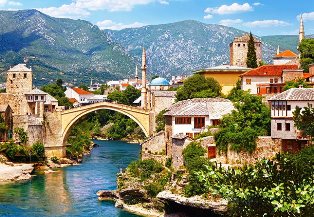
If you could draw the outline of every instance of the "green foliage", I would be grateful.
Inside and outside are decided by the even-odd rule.
[[[295,81],[295,80],[290,81],[286,82],[285,87],[284,85],[284,89],[285,91],[292,88],[299,88],[299,86],[301,86],[305,88],[309,88],[310,87],[308,83],[307,83],[305,79],[301,78],[299,78],[299,79]]]
[[[24,144],[26,144],[28,140],[28,136],[24,129],[22,128],[16,128],[15,127],[14,132],[18,137],[20,142]]]
[[[183,151],[184,164],[186,168],[190,171],[200,167],[204,162],[204,158],[203,157],[206,152],[204,148],[201,146],[199,142],[191,142]]]
[[[58,157],[54,156],[55,157],[51,157],[50,159],[53,163],[57,164],[61,162],[60,161]]]
[[[132,105],[135,100],[140,96],[141,92],[134,87],[130,85],[123,91],[115,90],[112,92],[108,94],[108,99],[115,102],[122,104],[128,105]]]
[[[66,97],[64,92],[65,90],[62,86],[63,81],[61,79],[57,79],[55,83],[52,83],[42,86],[41,90],[49,94],[58,100],[58,104],[61,106],[64,106],[71,107],[72,105],[69,101],[67,97]]]
[[[257,62],[257,60],[255,48],[254,38],[251,32],[250,33],[250,38],[248,42],[248,48],[247,59],[246,63],[248,68],[256,68],[258,67]]]
[[[156,121],[155,119],[156,125],[156,131],[159,132],[165,130],[165,119],[164,114],[168,111],[165,109],[161,111],[160,111],[158,115],[156,117]]]
[[[110,87],[106,84],[102,84],[99,89],[93,92],[94,94],[103,95],[105,90],[106,90]]]
[[[221,121],[220,128],[219,132],[215,134],[215,139],[217,146],[220,151],[226,152],[229,144],[232,149],[238,151],[246,151],[251,153],[255,150],[256,144],[256,139],[258,136],[267,135],[270,133],[270,111],[268,107],[263,103],[261,97],[252,95],[247,92],[241,90],[233,91],[233,95],[228,96],[234,100],[239,100],[234,102],[235,110],[230,114],[224,116]]]
[[[37,142],[33,144],[30,151],[31,153],[32,159],[37,161],[41,161],[44,160],[45,156],[45,151],[44,144],[40,143],[41,142]]]
[[[202,76],[198,74],[194,74],[194,75],[188,78],[184,81],[184,85],[178,88],[176,96],[177,101],[180,101],[188,99],[197,98],[208,98],[221,96],[221,87],[219,83],[213,78],[208,78],[206,79]]]
[[[304,150],[297,155],[279,155],[273,160],[261,160],[255,165],[250,165],[235,169],[228,169],[211,165],[207,165],[194,172],[194,176],[198,179],[199,187],[202,191],[215,197],[221,197],[229,201],[229,206],[228,215],[233,216],[245,217],[256,216],[299,216],[304,217],[313,215],[314,205],[314,171],[314,146]]]
[[[163,169],[163,168],[162,164],[152,159],[149,159],[145,160],[140,160],[132,162],[127,168],[130,173],[133,177],[138,177],[143,181],[149,179],[152,175],[156,173],[160,173]]]
[[[79,86],[79,88],[84,90],[87,91],[88,91],[88,86],[85,84],[81,83]]]
[[[298,48],[301,54],[301,68],[303,68],[305,72],[308,72],[309,70],[309,65],[314,63],[314,39],[312,38],[306,38],[308,39],[303,39]]]
[[[303,109],[297,106],[294,112],[293,113],[295,125],[299,131],[300,130],[303,131],[304,135],[310,136],[312,139],[314,136],[314,108],[309,106],[308,107],[304,107]]]
[[[171,168],[172,164],[172,158],[167,158],[165,165],[167,168]]]

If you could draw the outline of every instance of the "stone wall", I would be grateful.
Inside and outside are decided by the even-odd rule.
[[[166,146],[165,135],[164,131],[158,133],[154,136],[145,141],[141,144],[141,152],[142,160],[149,159],[154,159],[162,163],[165,163],[166,157]]]
[[[43,126],[41,125],[29,125],[27,130],[28,138],[28,144],[31,145],[32,145],[37,142],[43,143]]]
[[[303,70],[283,70],[282,79],[283,77],[283,83],[294,80],[298,79],[303,78]]]
[[[171,153],[172,161],[172,165],[174,169],[179,169],[184,165],[183,152],[183,151],[186,147],[192,140],[191,140],[187,137],[181,139],[177,138],[173,138],[172,141],[172,155]]]
[[[278,153],[282,151],[281,146],[282,148],[282,143],[281,139],[273,139],[270,137],[258,137],[256,150],[251,154],[250,154],[246,152],[242,152],[238,153],[229,149],[228,150],[226,154],[222,154],[220,155],[217,149],[216,159],[218,163],[229,164],[249,164],[254,163],[259,160],[266,158],[268,159],[273,157]]]

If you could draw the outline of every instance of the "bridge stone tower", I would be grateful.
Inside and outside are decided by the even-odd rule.
[[[145,48],[143,48],[142,55],[142,81],[141,98],[141,106],[143,109],[147,109],[147,95],[146,78],[146,68],[147,70],[146,61],[146,53]]]
[[[26,64],[19,64],[11,68],[7,71],[7,73],[6,92],[9,94],[23,94],[31,91],[32,89],[32,70],[26,67]]]

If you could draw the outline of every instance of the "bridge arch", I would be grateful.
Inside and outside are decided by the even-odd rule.
[[[102,103],[97,103],[72,109],[66,110],[61,113],[62,123],[62,141],[64,145],[72,127],[79,119],[88,114],[95,111],[100,110],[109,110],[121,113],[125,115],[130,118],[137,123],[144,133],[147,138],[151,135],[150,122],[150,116],[149,111],[136,107],[128,106],[114,103],[104,102]]]

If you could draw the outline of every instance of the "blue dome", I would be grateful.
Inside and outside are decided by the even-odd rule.
[[[166,79],[159,77],[154,79],[153,79],[150,84],[150,86],[170,86],[170,84]]]

